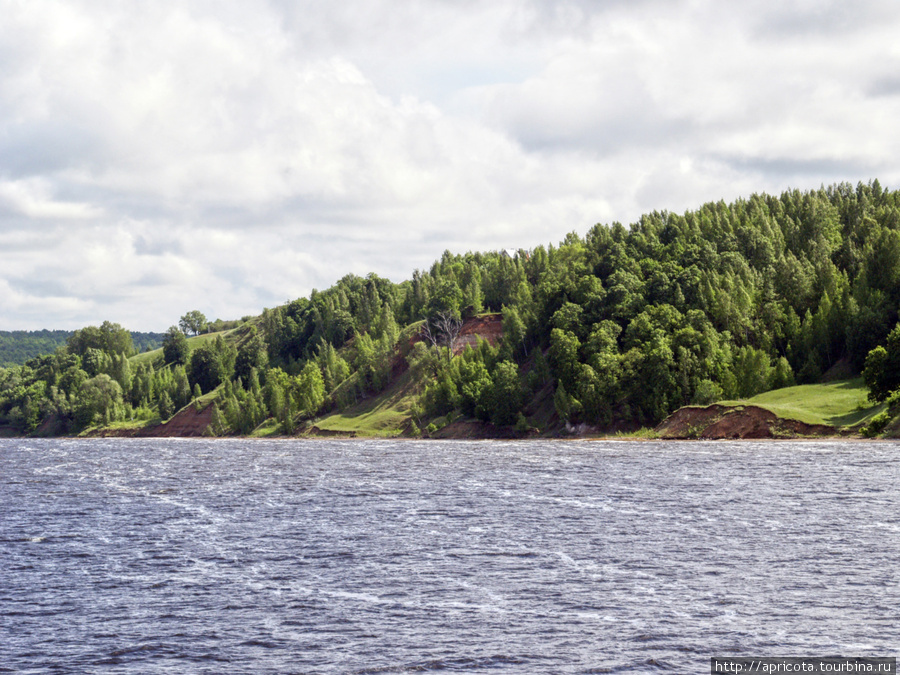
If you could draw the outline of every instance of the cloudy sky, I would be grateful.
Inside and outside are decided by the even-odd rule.
[[[593,223],[631,222],[649,210],[685,211],[707,201],[877,178],[888,188],[900,186],[900,4],[892,0],[749,0],[742,2],[691,0],[136,0],[0,0],[0,329],[77,328],[109,319],[134,330],[164,330],[188,310],[199,309],[210,318],[237,318],[329,286],[346,273],[376,273],[399,282],[443,253],[557,244],[570,230],[584,233]]]

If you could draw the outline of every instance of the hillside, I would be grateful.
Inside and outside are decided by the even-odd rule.
[[[868,400],[868,388],[860,377],[856,379],[830,382],[812,385],[802,385],[784,388],[762,393],[742,401],[721,401],[720,404],[728,406],[753,405],[770,411],[782,418],[794,419],[807,424],[831,426],[840,429],[848,429],[859,426],[886,407],[882,404],[874,404]]]
[[[116,324],[84,328],[68,338],[68,348],[0,370],[0,424],[23,434],[51,428],[74,434],[100,427],[157,427],[197,399],[210,408],[209,434],[366,433],[524,435],[637,430],[654,427],[683,406],[706,406],[723,400],[808,424],[852,428],[871,414],[853,409],[866,394],[865,384],[827,385],[822,379],[840,372],[864,373],[875,397],[885,401],[900,383],[900,193],[870,182],[706,204],[683,214],[653,212],[630,224],[593,225],[583,236],[573,232],[561,242],[528,250],[446,253],[399,284],[376,276],[346,275],[329,288],[239,321],[215,323],[219,331],[189,338],[175,327],[162,336],[160,349],[128,358],[134,341]],[[824,390],[793,388],[819,383]]]
[[[24,364],[35,357],[51,354],[61,347],[65,346],[68,339],[73,333],[72,331],[52,330],[39,330],[37,331],[0,331],[0,368],[4,368]],[[160,347],[163,336],[161,333],[151,333],[131,332],[134,348],[139,352]]]
[[[868,389],[860,379],[779,388],[741,401],[721,401],[709,406],[687,406],[676,411],[655,429],[661,438],[771,438],[805,436],[833,436],[854,434],[886,408],[885,404],[874,404],[868,400]]]

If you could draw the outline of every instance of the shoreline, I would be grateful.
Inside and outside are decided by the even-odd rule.
[[[219,438],[259,439],[418,440],[621,440],[625,441],[726,440],[819,440],[823,439],[890,440],[864,437],[859,431],[859,426],[843,428],[820,424],[809,424],[795,419],[780,417],[767,409],[754,405],[725,405],[717,403],[707,406],[685,406],[676,410],[653,429],[606,431],[583,425],[563,427],[543,433],[533,429],[526,433],[516,432],[512,427],[498,427],[477,420],[459,419],[429,435],[413,436],[400,433],[394,435],[369,434],[355,430],[321,429],[313,423],[294,435],[277,434],[224,435]],[[207,433],[211,418],[211,405],[199,410],[189,404],[165,422],[141,426],[94,428],[79,434],[54,434],[49,427],[32,434],[20,434],[11,426],[0,427],[0,438],[218,438]]]

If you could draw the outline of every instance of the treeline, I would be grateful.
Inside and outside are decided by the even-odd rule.
[[[68,338],[72,335],[72,331],[52,330],[39,330],[37,331],[0,331],[0,367],[7,367],[21,365],[38,356],[52,354],[59,348],[66,345]],[[133,349],[140,352],[156,349],[160,347],[163,334],[148,332],[131,332]]]
[[[40,355],[53,353],[58,347],[65,345],[66,339],[70,335],[70,331],[48,330],[40,330],[36,331],[0,331],[0,367],[6,367],[23,364],[30,359]]]
[[[551,401],[554,422],[582,422],[603,427],[653,425],[680,405],[747,396],[797,382],[814,382],[838,363],[847,371],[863,371],[870,351],[887,344],[900,308],[900,193],[873,183],[841,184],[822,189],[708,204],[683,214],[653,212],[631,225],[596,225],[583,236],[571,233],[561,243],[528,251],[454,254],[447,252],[431,266],[399,284],[375,276],[346,276],[328,289],[230,325],[227,332],[187,339],[186,333],[200,334],[210,329],[199,312],[189,313],[163,337],[163,354],[156,360],[130,359],[122,344],[99,345],[93,330],[84,329],[55,354],[0,373],[0,415],[5,422],[31,431],[51,413],[73,428],[114,419],[164,418],[196,397],[215,392],[214,433],[247,433],[269,417],[290,434],[306,419],[381,391],[409,366],[419,387],[418,403],[412,411],[412,433],[447,413],[466,415],[504,425],[543,426],[534,401]],[[454,349],[462,320],[486,312],[502,313],[503,342],[461,351]]]

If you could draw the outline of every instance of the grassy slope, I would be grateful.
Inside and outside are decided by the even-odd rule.
[[[341,412],[332,414],[315,421],[315,426],[321,430],[348,433],[355,433],[360,436],[377,436],[390,437],[400,435],[408,424],[411,416],[409,411],[415,401],[415,384],[411,374],[408,370],[379,395],[368,398]]]
[[[202,334],[202,335],[190,337],[187,340],[188,345],[191,352],[209,341],[213,341],[219,336],[225,337],[240,330],[240,328],[234,330]],[[138,354],[128,359],[132,367],[145,362],[151,362],[158,357],[162,357],[162,348]]]
[[[883,409],[883,405],[872,406],[867,399],[868,390],[861,378],[810,385],[802,385],[774,390],[760,394],[752,398],[738,401],[720,401],[724,405],[755,405],[771,411],[780,417],[794,419],[810,424],[822,424],[838,427],[852,427],[868,419]]]

